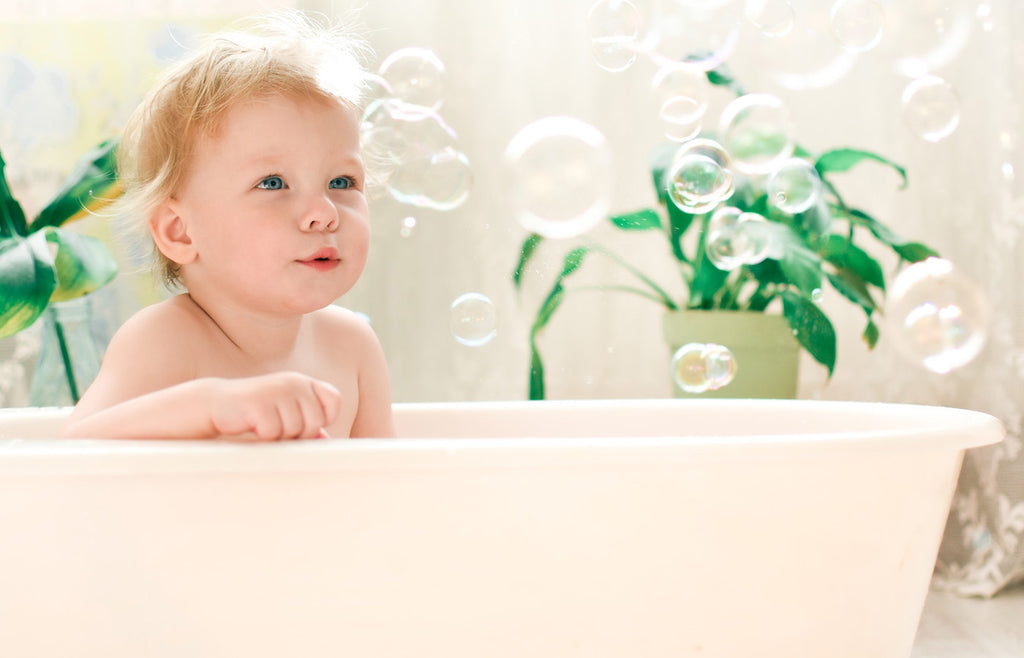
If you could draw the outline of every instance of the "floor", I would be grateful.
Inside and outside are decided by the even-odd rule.
[[[950,594],[931,592],[927,599],[911,658],[1024,658],[1024,584],[1004,591],[990,600],[958,597]]]

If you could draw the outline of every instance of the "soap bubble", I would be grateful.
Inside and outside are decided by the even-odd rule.
[[[364,156],[372,160],[397,164],[411,153],[436,151],[457,145],[457,134],[436,112],[422,106],[412,105],[396,99],[380,99],[370,104],[364,111],[360,128],[360,135]]]
[[[910,359],[939,374],[945,374],[968,363],[975,358],[984,345],[991,316],[991,309],[985,294],[974,283],[959,272],[950,261],[933,257],[909,266],[898,275],[889,290],[885,313],[889,328],[888,333],[899,350]]]
[[[710,139],[699,138],[684,143],[676,154],[672,164],[666,174],[667,190],[670,199],[683,211],[694,214],[707,212],[732,195],[735,188],[729,155],[720,144]]]
[[[710,262],[717,268],[724,271],[732,271],[744,265],[751,265],[763,261],[769,253],[770,234],[766,219],[757,213],[740,211],[737,207],[719,207],[712,216],[708,224],[708,232],[705,242],[705,251]]]
[[[472,182],[472,172],[468,159],[457,146],[458,140],[455,131],[433,110],[394,99],[378,99],[365,109],[360,129],[363,156],[375,182],[384,186],[395,199],[413,205],[441,210],[449,210],[462,204],[468,195]]]
[[[973,27],[975,0],[915,0],[911,2],[890,3],[887,7],[886,20],[887,37],[880,48],[899,74],[912,78],[917,78],[934,72],[952,63],[963,51],[969,41]]]
[[[628,69],[636,59],[637,47],[641,18],[637,7],[628,0],[597,0],[592,6],[588,15],[588,23],[594,57],[599,67],[610,72],[619,72]]]
[[[478,347],[487,343],[494,338],[497,332],[496,327],[497,314],[493,303],[487,296],[474,292],[461,295],[452,302],[450,313],[450,331],[455,340],[463,345],[471,347]]]
[[[695,137],[701,129],[702,120],[709,103],[709,89],[705,76],[681,65],[668,65],[659,69],[652,80],[652,89],[659,116],[663,122],[666,137],[672,141],[683,142]]]
[[[823,89],[835,84],[851,72],[857,62],[857,55],[846,48],[835,38],[828,4],[822,0],[805,0],[799,3],[792,2],[796,9],[791,27],[782,34],[774,35],[757,35],[762,42],[758,49],[761,67],[768,72],[772,79],[784,88],[797,91]]]
[[[831,14],[832,30],[835,37],[846,49],[856,52],[865,52],[875,47],[882,39],[885,23],[885,11],[875,0],[836,0],[832,7]]]
[[[738,42],[744,3],[738,0],[670,0],[657,3],[653,10],[647,31],[641,45],[656,65],[671,65],[683,62],[696,70],[707,71],[719,66],[731,57]]]
[[[749,0],[746,4],[745,16],[748,21],[759,30],[762,35],[769,37],[782,37],[788,34],[794,27],[795,15],[794,9],[788,0]]]
[[[783,212],[792,215],[806,211],[815,204],[822,194],[822,182],[816,169],[808,161],[798,158],[791,158],[782,162],[770,175],[766,183],[766,190],[769,203]]]
[[[936,76],[924,76],[909,83],[905,88],[902,95],[903,115],[907,124],[916,135],[930,142],[938,142],[953,133],[959,124],[960,116],[959,96],[951,84]]]
[[[790,157],[794,149],[794,129],[788,110],[779,98],[770,94],[744,94],[731,101],[721,113],[719,132],[723,145],[729,152],[734,166],[744,173],[757,175],[770,173],[782,161]]]
[[[519,223],[527,230],[549,238],[564,238],[577,236],[587,231],[607,216],[610,205],[612,166],[610,149],[603,134],[591,125],[577,118],[556,116],[540,119],[525,126],[512,138],[503,155],[509,167],[512,198]]]
[[[730,383],[735,376],[737,368],[734,357],[728,348],[714,343],[690,343],[680,347],[675,353],[671,361],[671,371],[674,382],[684,391],[690,393],[701,393],[722,388]]]
[[[381,64],[379,74],[388,83],[396,97],[407,103],[437,110],[443,103],[445,68],[441,60],[431,49],[409,47],[398,50],[389,55]]]
[[[444,211],[451,210],[461,205],[468,198],[473,179],[471,165],[466,155],[452,147],[446,147],[432,152],[420,152],[402,159],[388,181],[388,192],[398,201],[420,207]]]
[[[406,216],[402,221],[401,228],[399,232],[400,236],[404,238],[408,238],[412,236],[417,225],[417,221],[415,217],[411,216]]]

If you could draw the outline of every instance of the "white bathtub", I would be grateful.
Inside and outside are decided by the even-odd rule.
[[[943,408],[854,403],[710,400],[395,405],[399,432],[403,439],[236,445],[221,443],[51,440],[64,410],[0,410],[0,655],[15,658],[241,658],[282,657],[521,658],[538,657],[905,658],[909,655],[964,449],[1001,440],[1000,422],[985,414]]]

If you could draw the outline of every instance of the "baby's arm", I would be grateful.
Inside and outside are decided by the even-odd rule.
[[[281,372],[262,376],[237,379],[205,378],[185,382],[135,397],[91,413],[76,411],[63,430],[66,436],[96,438],[134,438],[199,439],[223,437],[238,440],[257,440],[266,441],[301,438],[316,438],[323,435],[323,428],[336,420],[341,408],[340,393],[328,383],[295,372]]]
[[[128,320],[110,342],[99,374],[76,407],[62,431],[67,436],[98,438],[203,438],[226,437],[238,440],[269,440],[317,436],[338,417],[341,407],[340,394],[332,385],[299,373],[283,372],[241,379],[197,378],[193,360],[195,333],[173,305],[156,305],[145,309]]]

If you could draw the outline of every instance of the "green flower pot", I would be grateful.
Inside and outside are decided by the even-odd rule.
[[[669,359],[682,346],[689,343],[715,343],[725,346],[732,352],[736,366],[735,377],[728,385],[701,393],[687,393],[673,381],[674,397],[733,398],[760,398],[791,399],[796,397],[800,348],[787,322],[782,316],[748,311],[727,311],[681,310],[666,312],[663,319],[663,334],[669,349]]]

